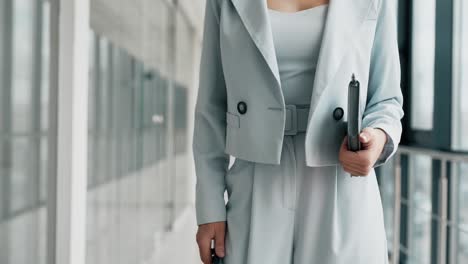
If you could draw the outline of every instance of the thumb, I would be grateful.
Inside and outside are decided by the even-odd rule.
[[[341,141],[340,151],[344,151],[348,150],[348,135],[345,135],[343,139],[343,141]]]
[[[217,256],[222,258],[223,257],[225,256],[225,246],[224,248],[225,242],[225,225],[218,226],[220,227],[216,229],[215,238],[215,252]]]
[[[372,134],[370,130],[369,132],[369,128],[364,128],[366,129],[363,129],[359,136],[359,138],[360,142],[364,144],[368,144],[371,140],[372,138]]]

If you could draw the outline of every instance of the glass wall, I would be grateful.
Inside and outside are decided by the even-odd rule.
[[[468,263],[468,203],[465,201],[468,201],[468,163],[455,163],[453,167],[455,172],[452,175],[451,200],[453,201],[451,209],[451,215],[449,216],[450,222],[449,220],[450,234],[451,238],[450,242],[452,246],[450,254],[450,263]]]
[[[194,77],[194,65],[193,50],[196,45],[193,27],[179,8],[170,1],[150,1],[140,0],[132,2],[97,0],[91,2],[91,42],[89,71],[90,83],[88,112],[89,116],[87,222],[87,264],[116,263],[120,264],[151,263],[152,254],[161,247],[165,236],[176,220],[191,201],[188,191],[192,188],[188,169],[190,162],[188,154],[188,92]],[[119,19],[119,23],[110,23],[112,16]]]
[[[46,227],[46,204],[48,169],[48,151],[49,65],[50,2],[44,0],[0,0],[0,133],[0,264],[17,264],[46,263],[47,232]]]
[[[432,160],[429,156],[415,155],[409,157],[409,172],[408,197],[403,198],[404,209],[408,209],[408,249],[405,253],[410,263],[430,263],[431,259],[431,244],[432,204]]]
[[[452,129],[452,148],[457,151],[468,152],[468,104],[466,103],[468,100],[468,51],[466,47],[468,46],[468,2],[463,0],[454,0],[454,28],[453,32],[454,36],[453,55],[454,64],[452,99],[453,104],[452,109],[453,122]],[[451,191],[451,200],[452,200],[450,220],[452,224],[450,230],[452,248],[450,252],[450,263],[468,263],[468,163],[460,163],[453,164]]]
[[[379,168],[379,181],[382,198],[389,251],[393,257],[395,252],[393,241],[396,235],[399,235],[398,251],[400,263],[440,263],[436,260],[440,258],[446,259],[449,264],[468,263],[468,205],[465,201],[468,201],[468,161],[460,161],[463,159],[468,160],[467,155],[448,155],[436,152],[426,153],[421,149],[405,147],[404,153],[397,153],[397,158]],[[446,199],[444,193],[444,175],[433,176],[448,170],[448,191]],[[395,204],[395,189],[401,189],[402,196],[399,204]],[[394,218],[395,206],[398,206],[397,210],[400,215],[400,221],[395,223]],[[396,182],[395,178],[401,179],[401,184]],[[447,213],[447,220],[443,221],[445,213]],[[441,209],[447,204],[447,211]],[[396,177],[396,173],[402,177]]]
[[[394,160],[379,169],[379,179],[384,211],[387,236],[390,251],[395,259],[393,263],[465,263],[466,244],[464,240],[466,220],[464,216],[467,210],[462,202],[468,192],[464,183],[468,170],[457,161],[464,158],[462,153],[451,153],[450,141],[455,146],[461,146],[461,142],[465,140],[468,126],[463,126],[464,100],[465,86],[461,87],[461,82],[466,74],[459,73],[459,84],[455,77],[452,88],[446,72],[435,72],[436,65],[447,63],[450,50],[443,44],[452,25],[451,12],[459,13],[454,20],[454,70],[460,72],[468,62],[460,55],[466,44],[461,44],[463,38],[458,36],[466,33],[466,11],[461,12],[464,0],[444,1],[431,0],[429,1],[416,0],[412,1],[400,1],[400,52],[402,64],[402,87],[404,94],[410,96],[407,101],[407,112],[403,121],[402,147]],[[447,107],[454,108],[453,119],[447,119]],[[449,98],[453,95],[454,104],[450,106]],[[453,126],[447,125],[440,121],[451,121]],[[402,195],[395,193],[393,189],[400,190]],[[395,212],[399,213],[399,218],[395,219]],[[431,149],[436,145],[442,149]],[[448,198],[446,191],[446,182],[448,186]],[[439,97],[435,100],[435,91]],[[456,136],[450,137],[450,131]],[[449,218],[447,223],[446,212]]]
[[[436,8],[436,0],[414,0],[412,3],[412,42],[411,53],[412,51],[411,66],[412,75],[411,84],[411,128],[419,130],[431,130],[433,126],[434,98],[434,77],[435,55],[435,24],[436,18],[435,14]]]
[[[431,263],[431,259],[435,253],[431,250],[433,235],[433,216],[432,199],[433,195],[432,176],[432,157],[419,154],[406,155],[402,154],[399,158],[397,163],[396,159],[392,159],[389,163],[383,166],[379,170],[379,182],[382,199],[389,252],[393,255],[395,254],[394,244],[395,232],[399,232],[398,236],[402,236],[400,242],[397,246],[399,247],[398,252],[401,263]],[[400,222],[395,223],[394,219],[395,215],[395,187],[401,190],[400,204],[398,209],[400,216]],[[403,158],[406,162],[402,164],[407,164],[407,177],[400,177],[401,182],[396,183],[396,173],[402,173],[395,171],[401,167]]]
[[[188,87],[194,87],[193,82],[195,63],[194,51],[197,47],[194,43],[195,35],[194,26],[188,23],[182,12],[177,12],[175,19],[176,28],[175,35],[176,44],[174,77],[172,102],[173,100],[172,110],[174,114],[173,118],[174,122],[173,127],[173,132],[174,152],[179,153],[187,151],[188,142],[187,131],[188,129],[187,124],[189,109],[188,105],[189,101],[189,95],[186,91]],[[174,167],[176,177],[172,178],[172,185],[176,187],[173,198],[174,202],[175,214],[179,214],[186,206],[186,201],[191,199],[190,192],[186,191],[193,189],[192,182],[188,180],[189,170],[187,164],[192,164],[192,159],[185,155],[178,155],[175,160]]]
[[[453,52],[454,66],[454,71],[453,108],[453,148],[457,150],[468,151],[468,138],[467,134],[468,128],[468,104],[466,103],[468,100],[468,49],[466,48],[468,45],[468,5],[467,1],[461,0],[455,0],[454,7],[455,5],[454,24],[454,48]]]
[[[184,210],[192,201],[190,194],[192,176],[189,172],[190,162],[188,148],[189,89],[193,87],[196,49],[200,44],[196,39],[193,21],[188,18],[175,1],[154,0],[92,0],[90,28],[89,98],[88,111],[88,162],[87,223],[81,223],[87,227],[87,263],[150,263],[154,254],[161,246],[165,237]],[[56,96],[50,93],[50,64],[57,61],[58,51],[50,49],[51,32],[56,38],[59,32],[52,32],[51,17],[58,18],[51,5],[61,2],[46,0],[0,0],[0,264],[46,264],[47,253],[53,253],[56,230],[47,230],[48,225],[57,219],[47,219],[48,213],[67,214],[47,204],[48,193],[55,193],[55,178],[62,175],[49,175],[53,170],[55,151],[48,148],[55,143],[56,125],[48,116],[56,116],[48,110],[55,109],[57,103],[50,100]],[[63,230],[59,230],[57,236],[65,236]]]

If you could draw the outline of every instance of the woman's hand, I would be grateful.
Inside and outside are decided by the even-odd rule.
[[[381,154],[387,139],[385,132],[378,128],[367,127],[362,130],[359,136],[359,139],[361,143],[361,150],[356,152],[348,150],[347,141],[347,136],[345,136],[340,149],[339,156],[339,160],[346,172],[349,172],[353,176],[367,176],[373,168],[373,166]]]
[[[225,249],[224,245],[225,239],[226,221],[216,222],[204,224],[199,225],[198,230],[196,235],[196,239],[199,249],[201,261],[205,264],[212,264],[211,247],[211,240],[214,239],[215,241],[215,250],[216,256],[222,258],[225,254]]]

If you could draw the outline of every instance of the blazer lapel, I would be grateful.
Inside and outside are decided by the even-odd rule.
[[[351,40],[355,37],[360,28],[367,16],[368,12],[376,12],[375,7],[374,0],[330,0],[329,5],[326,23],[323,35],[322,43],[317,65],[313,87],[314,91],[311,100],[311,108],[309,114],[310,119],[319,101],[321,95],[328,86],[338,69],[352,42]],[[349,77],[351,79],[351,72]]]
[[[375,11],[374,0],[329,0],[328,12],[324,30],[320,53],[316,70],[315,78],[313,86],[314,92],[311,99],[311,107],[316,105],[322,93],[327,87],[334,75],[340,65],[340,63],[347,51],[351,39],[364,21],[368,12]],[[251,38],[263,56],[278,84],[277,88],[281,89],[280,79],[268,13],[267,4],[267,0],[231,0]],[[309,120],[314,109],[310,109]]]
[[[280,84],[280,80],[273,40],[267,8],[267,0],[231,0],[251,38],[263,56],[276,80],[279,86]]]

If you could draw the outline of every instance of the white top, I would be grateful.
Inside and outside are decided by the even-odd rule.
[[[314,77],[322,40],[322,36],[329,4],[325,4],[295,12],[287,12],[279,11],[268,8],[269,15],[271,24],[275,50],[276,54],[284,98],[286,104],[310,104],[310,98],[312,93]]]

